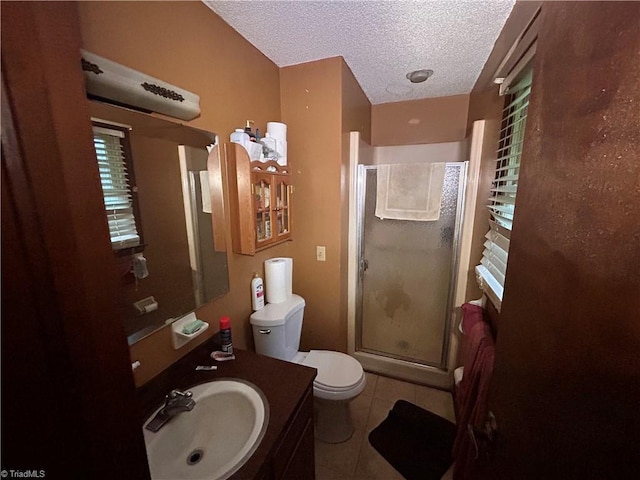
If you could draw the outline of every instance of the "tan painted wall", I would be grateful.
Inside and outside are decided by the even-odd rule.
[[[320,348],[346,350],[346,334],[342,335],[340,316],[340,251],[341,197],[340,186],[341,164],[341,100],[342,58],[336,57],[328,59],[292,66],[281,69],[281,85],[282,119],[288,126],[288,156],[294,165],[292,179],[295,189],[292,206],[294,237],[291,250],[294,261],[293,291],[305,298],[306,306],[301,345],[301,349]],[[316,261],[316,245],[324,245],[326,249],[326,262]]]
[[[398,146],[383,146],[373,147],[373,164],[415,163],[456,162],[464,161],[468,159],[468,144],[463,140],[462,142],[453,142],[433,144],[406,145]]]
[[[347,64],[342,60],[342,133],[341,137],[342,147],[341,193],[340,258],[340,322],[339,329],[341,350],[347,351],[349,307],[349,220],[350,210],[349,206],[352,169],[351,164],[351,147],[350,132],[355,131],[360,132],[360,142],[371,143],[371,104]]]
[[[360,138],[365,142],[371,145],[372,113],[372,105],[348,66],[343,59],[342,64],[342,133],[354,131],[360,132]]]
[[[292,247],[294,262],[293,290],[306,299],[306,304],[301,349],[319,348],[347,351],[347,283],[348,227],[347,191],[348,179],[348,142],[343,141],[345,132],[358,129],[366,139],[371,135],[371,104],[341,57],[337,57],[283,68],[281,74],[282,119],[288,126],[288,156],[294,160],[293,181],[295,188],[293,212],[295,238]],[[326,246],[326,262],[316,261],[316,248],[319,244]]]
[[[372,106],[372,145],[378,146],[387,145],[404,145],[453,142],[463,140],[467,134],[467,118],[469,103],[469,94],[381,104]]]
[[[267,121],[280,120],[280,87],[279,70],[276,66],[202,3],[198,2],[80,2],[78,6],[83,46],[87,50],[194,92],[200,95],[202,115],[188,124],[218,133],[224,141],[233,129],[243,125],[243,121],[249,118],[256,121],[256,126],[264,131]],[[220,300],[213,302],[198,310],[198,318],[212,323],[212,328],[203,335],[204,339],[217,331],[217,321],[221,315],[230,315],[232,322],[234,344],[240,347],[253,348],[248,319],[250,312],[250,281],[254,270],[263,273],[263,261],[273,256],[289,256],[291,243],[275,247],[252,257],[233,254],[230,250],[231,240],[227,233],[230,283],[230,292]],[[140,360],[141,366],[135,373],[136,384],[140,385],[157,374],[201,341],[195,341],[179,351],[172,350],[168,329],[164,328],[135,344],[131,349],[132,360]]]

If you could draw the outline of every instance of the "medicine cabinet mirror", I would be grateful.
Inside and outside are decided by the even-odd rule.
[[[110,125],[126,131],[133,170],[129,175],[137,205],[134,209],[141,232],[142,245],[129,249],[114,249],[114,261],[119,267],[123,321],[130,345],[161,327],[228,292],[229,287],[224,225],[224,214],[220,157],[214,134],[149,115],[91,100],[90,111],[93,124]]]

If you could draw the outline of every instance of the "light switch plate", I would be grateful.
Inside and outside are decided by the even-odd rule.
[[[317,261],[322,261],[322,262],[326,261],[326,250],[325,246],[317,246],[316,249],[316,255]]]

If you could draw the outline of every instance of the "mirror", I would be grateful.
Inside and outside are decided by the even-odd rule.
[[[224,226],[224,215],[219,153],[215,134],[165,120],[146,114],[90,100],[90,113],[94,124],[117,127],[127,131],[131,161],[129,177],[133,183],[134,209],[142,240],[142,246],[114,251],[114,258],[120,270],[125,331],[130,345],[172,321],[227,293],[229,288]]]

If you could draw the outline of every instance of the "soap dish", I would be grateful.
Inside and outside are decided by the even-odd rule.
[[[203,333],[209,327],[208,323],[204,322],[201,328],[190,334],[183,333],[184,326],[189,324],[197,319],[194,312],[192,312],[171,323],[172,335],[172,343],[174,349],[179,349],[187,343]]]

